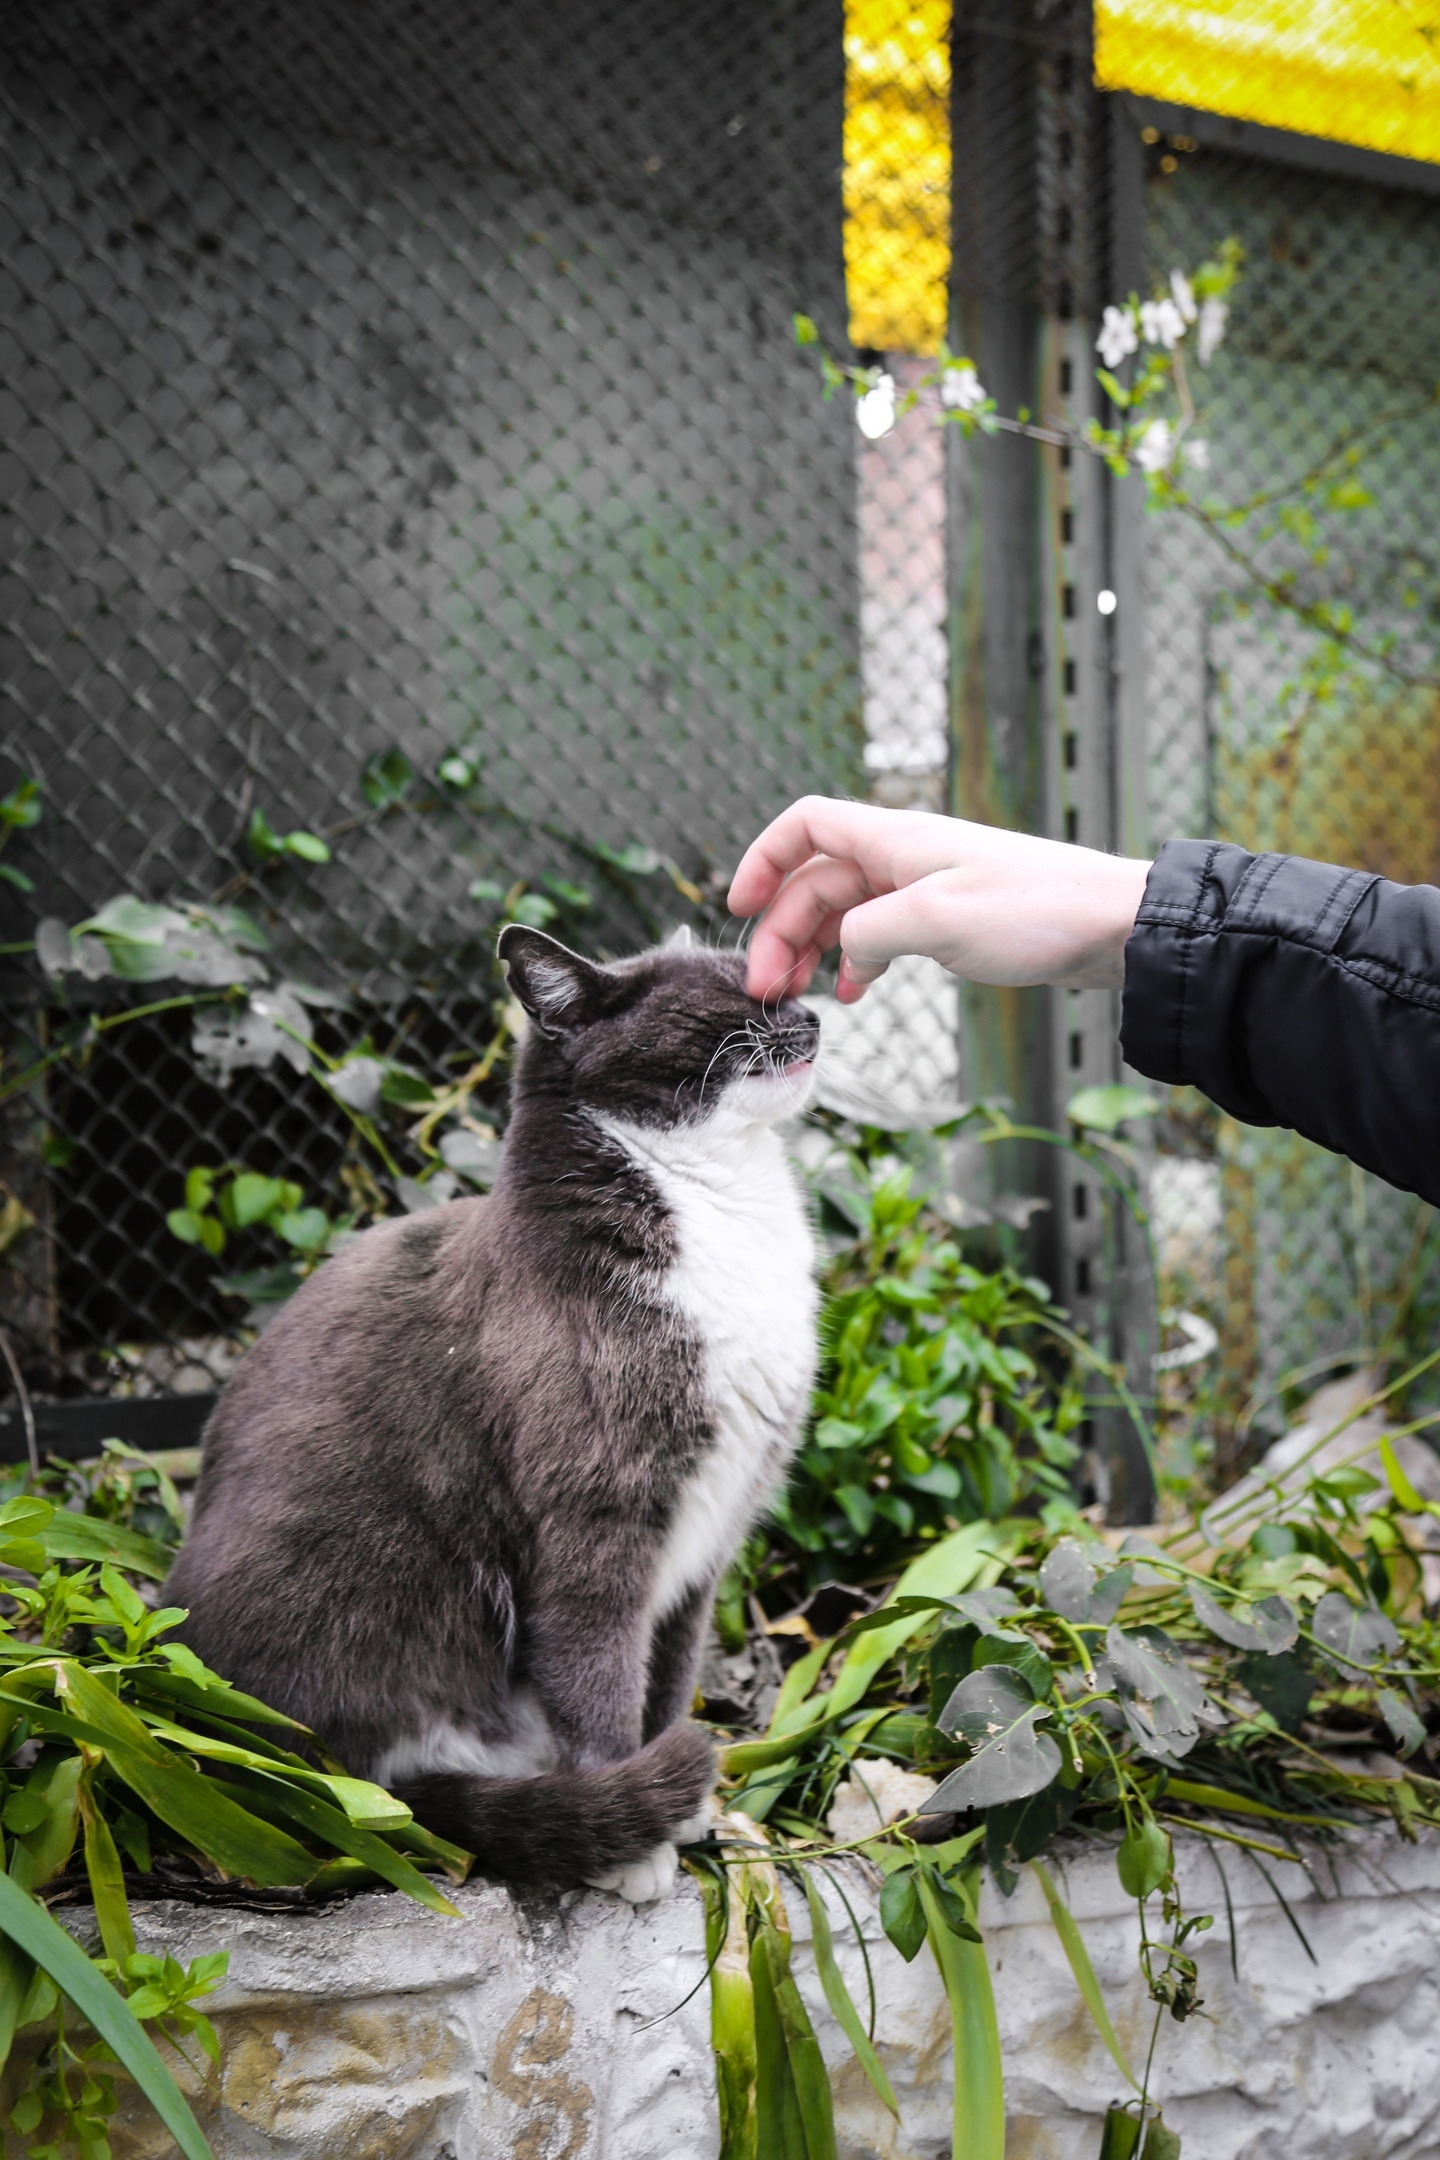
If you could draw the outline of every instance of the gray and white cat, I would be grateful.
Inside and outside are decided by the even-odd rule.
[[[698,1833],[713,1774],[708,1740],[686,1720],[716,1580],[787,1468],[813,1377],[817,1296],[808,1215],[774,1126],[806,1099],[819,1030],[803,1005],[750,999],[738,955],[672,947],[598,967],[534,930],[509,926],[499,948],[531,1024],[519,1055],[503,1168],[493,1194],[372,1228],[310,1278],[243,1361],[209,1421],[193,1524],[166,1593],[190,1611],[182,1635],[217,1671],[314,1728],[352,1771],[387,1783],[427,1826],[471,1849],[484,1869],[522,1884],[594,1883],[642,1900],[669,1887],[679,1842]]]

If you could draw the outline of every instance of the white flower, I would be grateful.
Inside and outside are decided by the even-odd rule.
[[[1185,321],[1178,306],[1173,299],[1143,302],[1140,311],[1142,337],[1148,343],[1172,349],[1185,334]]]
[[[1176,307],[1187,325],[1195,322],[1198,313],[1191,283],[1182,271],[1173,267],[1170,276],[1171,293]]]
[[[1136,461],[1146,473],[1157,473],[1170,463],[1174,452],[1174,439],[1171,424],[1163,419],[1155,419],[1148,425],[1135,450]]]
[[[1209,470],[1211,465],[1211,455],[1209,443],[1200,437],[1185,440],[1182,452],[1183,461],[1189,467],[1197,471],[1204,472]]]
[[[1225,300],[1210,296],[1202,303],[1199,314],[1198,345],[1198,360],[1206,367],[1225,336],[1229,310]]]
[[[889,433],[896,423],[896,388],[894,379],[889,373],[882,373],[856,403],[856,421],[862,433],[868,440],[877,440]]]
[[[1096,346],[1106,367],[1113,370],[1123,359],[1137,350],[1139,344],[1133,309],[1111,305],[1104,309],[1100,333],[1096,341]]]
[[[943,371],[940,388],[942,404],[948,408],[974,412],[984,403],[986,394],[973,366],[965,364],[947,368]]]

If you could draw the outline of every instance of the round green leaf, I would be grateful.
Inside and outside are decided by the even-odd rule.
[[[1153,1817],[1146,1815],[1128,1831],[1117,1852],[1117,1870],[1122,1888],[1128,1896],[1139,1899],[1151,1895],[1169,1875],[1172,1862],[1170,1838]]]
[[[286,851],[298,858],[314,864],[328,863],[331,858],[331,851],[327,843],[317,835],[300,829],[286,835],[283,844]]]

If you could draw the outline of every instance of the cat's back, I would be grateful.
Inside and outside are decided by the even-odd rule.
[[[295,1450],[311,1460],[324,1455],[329,1436],[342,1436],[351,1462],[369,1437],[393,1441],[392,1422],[415,1398],[417,1385],[435,1363],[437,1343],[456,1310],[485,1308],[505,1243],[492,1235],[493,1202],[477,1197],[377,1224],[362,1232],[309,1277],[243,1358],[221,1397],[203,1438],[204,1485],[262,1457],[273,1475]]]

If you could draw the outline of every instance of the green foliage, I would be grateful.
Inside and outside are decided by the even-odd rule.
[[[917,1539],[934,1538],[958,1523],[1004,1514],[1023,1499],[1072,1508],[1067,1472],[1078,1451],[1071,1435],[1082,1414],[1082,1396],[1046,1330],[1059,1317],[1043,1284],[1005,1265],[988,1270],[966,1260],[950,1224],[913,1191],[915,1166],[896,1160],[876,1135],[828,1157],[815,1181],[835,1245],[824,1275],[823,1356],[811,1427],[774,1521],[781,1539],[829,1571],[837,1559],[879,1568]]]
[[[16,831],[29,829],[38,823],[42,815],[41,788],[33,778],[24,775],[7,794],[0,798],[0,851]],[[0,882],[27,896],[35,890],[30,876],[10,863],[0,862]]]
[[[22,2032],[39,2032],[9,2117],[31,2160],[56,2160],[63,2147],[88,2160],[103,2154],[118,2068],[136,2080],[185,2154],[204,2160],[209,2151],[146,2026],[201,2073],[220,2059],[216,2033],[198,2004],[224,1974],[224,1952],[180,1965],[136,1951],[126,1867],[147,1876],[157,1852],[176,1857],[211,1880],[325,1888],[385,1881],[438,1912],[454,1911],[430,1873],[463,1880],[468,1857],[413,1825],[407,1808],[377,1787],[348,1777],[303,1728],[228,1685],[170,1637],[184,1612],[152,1605],[137,1591],[128,1562],[135,1547],[158,1556],[162,1574],[180,1530],[179,1498],[161,1468],[111,1442],[97,1466],[50,1465],[43,1477],[65,1507],[38,1492],[20,1492],[0,1504],[0,1824],[6,1840],[0,1882],[0,2067]],[[90,1890],[101,1933],[101,1954],[91,1959],[49,1914],[38,1893],[74,1875]],[[77,2012],[88,2030],[78,2039],[70,2021]]]
[[[273,829],[263,811],[258,807],[252,812],[246,831],[246,841],[251,854],[258,863],[268,863],[287,856],[316,865],[327,863],[331,858],[331,848],[323,838],[302,828],[282,835]]]

